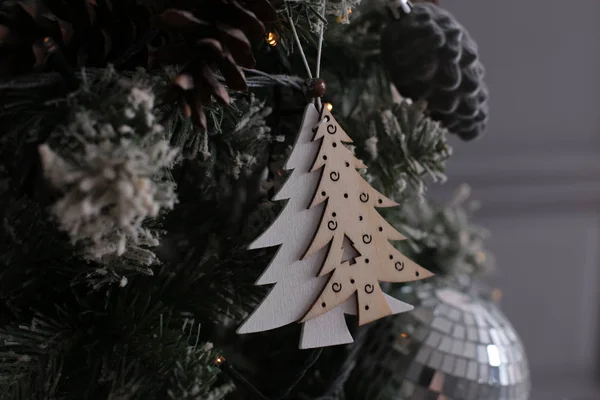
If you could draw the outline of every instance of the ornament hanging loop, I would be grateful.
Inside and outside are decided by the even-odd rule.
[[[304,93],[311,99],[314,100],[317,109],[321,114],[322,108],[322,104],[321,99],[324,95],[326,91],[326,83],[323,79],[319,78],[320,72],[322,53],[322,48],[324,33],[326,22],[325,14],[326,4],[326,0],[324,0],[322,7],[322,14],[320,20],[320,28],[317,51],[316,65],[314,79],[308,61],[304,52],[288,5],[286,9],[294,38],[305,66],[308,77],[303,86]]]

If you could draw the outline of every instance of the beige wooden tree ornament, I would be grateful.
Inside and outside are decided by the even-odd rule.
[[[314,141],[320,141],[320,149],[311,171],[321,170],[320,181],[310,207],[326,203],[321,222],[314,238],[305,255],[309,256],[327,246],[329,250],[318,276],[330,274],[330,278],[321,293],[302,320],[306,321],[326,313],[356,294],[359,325],[393,314],[378,281],[393,282],[405,282],[423,279],[434,275],[400,253],[390,242],[406,239],[377,212],[376,208],[397,206],[398,204],[387,198],[370,186],[357,170],[367,167],[352,154],[344,144],[353,142],[325,107],[320,125],[316,129]],[[342,260],[344,238],[348,240],[359,254],[354,260]]]
[[[304,349],[349,343],[353,341],[343,314],[358,315],[359,324],[364,324],[385,316],[412,310],[412,306],[389,296],[380,289],[379,281],[404,282],[427,278],[432,274],[403,255],[392,246],[389,240],[405,240],[403,236],[381,217],[376,208],[398,205],[373,189],[356,170],[367,168],[344,144],[352,142],[325,106],[320,114],[312,103],[306,108],[301,128],[293,149],[285,165],[285,169],[293,170],[273,200],[288,200],[277,220],[250,245],[250,249],[279,246],[278,251],[257,282],[258,285],[274,285],[268,295],[237,331],[242,334],[269,330],[295,322],[302,323],[300,348]]]

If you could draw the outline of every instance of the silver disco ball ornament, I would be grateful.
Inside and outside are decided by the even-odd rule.
[[[367,339],[352,376],[347,381],[346,393],[348,399],[395,400],[524,400],[529,398],[530,386],[529,370],[523,346],[513,327],[495,303],[484,299],[473,293],[466,293],[456,284],[446,280],[433,278],[429,283],[405,287],[392,295],[415,306],[413,311],[387,318],[373,327]]]

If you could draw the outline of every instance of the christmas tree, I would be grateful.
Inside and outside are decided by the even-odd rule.
[[[460,24],[441,6],[426,2],[341,1],[199,0],[0,1],[0,195],[2,218],[0,253],[0,399],[280,399],[339,398],[353,369],[360,363],[359,351],[376,318],[409,311],[411,307],[388,295],[389,283],[403,287],[433,274],[454,274],[460,269],[440,262],[439,257],[468,259],[471,276],[485,267],[460,240],[469,228],[425,209],[427,185],[445,180],[445,165],[451,154],[448,135],[471,139],[483,132],[487,121],[487,91],[475,44]],[[307,80],[307,64],[328,84],[318,94]],[[434,227],[441,223],[454,228],[441,231]]]

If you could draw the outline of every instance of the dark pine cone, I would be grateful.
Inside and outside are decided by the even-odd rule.
[[[265,22],[274,22],[277,18],[277,13],[267,0],[203,0],[175,0],[170,3],[172,7],[159,14],[154,20],[155,27],[172,35],[166,42],[159,45],[152,55],[155,62],[162,64],[176,64],[185,65],[184,69],[174,80],[170,94],[181,99],[184,112],[201,128],[206,128],[206,118],[203,107],[213,95],[221,104],[228,105],[230,101],[227,91],[215,73],[215,69],[219,70],[230,90],[247,91],[247,83],[241,67],[252,68],[255,62],[252,52],[251,41],[263,38],[265,34]]]
[[[4,77],[48,69],[49,49],[59,49],[68,67],[104,67],[109,63],[116,64],[117,69],[127,69],[178,64],[184,68],[174,80],[166,101],[180,99],[185,113],[200,127],[206,128],[206,118],[203,107],[213,97],[226,106],[230,101],[227,91],[214,71],[218,69],[228,87],[233,90],[245,91],[248,87],[241,67],[253,68],[254,62],[250,41],[264,38],[266,22],[276,21],[277,13],[267,0],[63,0],[29,1],[0,0],[0,77]]]
[[[431,117],[439,121],[450,131],[467,140],[477,137],[485,130],[488,118],[488,91],[484,81],[484,67],[478,59],[477,46],[466,30],[449,12],[431,3],[420,3],[414,5],[412,12],[389,23],[382,31],[382,57],[392,81],[401,95],[416,101],[425,100]]]
[[[47,37],[60,48],[68,64],[72,67],[103,67],[109,62],[119,61],[132,44],[150,32],[149,15],[147,9],[134,0],[64,0],[44,1],[22,1],[2,0],[0,4],[0,77],[21,74],[45,69],[48,53],[43,41]],[[144,55],[143,64],[148,56]]]

